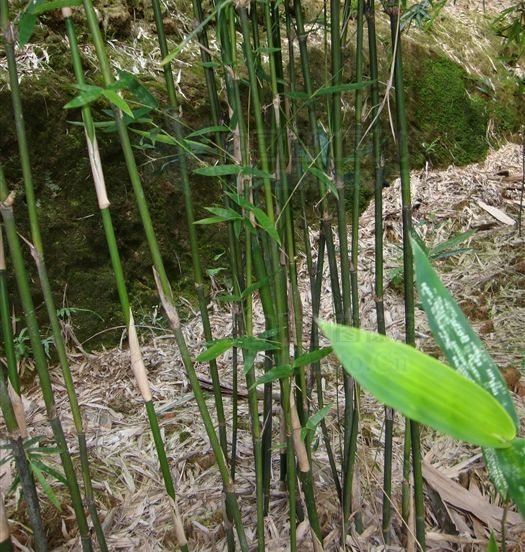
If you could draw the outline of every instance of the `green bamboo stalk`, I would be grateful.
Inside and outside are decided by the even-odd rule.
[[[36,264],[46,307],[51,326],[53,338],[64,380],[79,444],[79,449],[86,501],[99,542],[102,551],[107,551],[107,546],[95,503],[82,418],[66,351],[61,329],[45,263],[35,198],[33,187],[28,146],[25,131],[16,65],[14,57],[14,45],[6,39],[6,49],[8,60],[12,98],[20,156],[22,165],[26,198],[29,215],[32,241],[31,252]],[[7,24],[8,12],[7,1],[2,7],[4,20],[2,28]]]
[[[370,78],[373,83],[371,88],[372,145],[375,177],[374,196],[374,203],[375,261],[375,277],[374,290],[378,333],[386,335],[384,307],[383,226],[383,194],[384,168],[381,151],[380,103],[379,96],[377,46],[375,19],[375,0],[367,0],[365,9],[368,31]],[[392,512],[392,450],[394,410],[385,406],[385,437],[383,478],[382,531],[385,544],[390,544],[390,532]]]
[[[405,107],[403,71],[401,44],[400,17],[400,6],[393,0],[388,0],[386,8],[387,13],[390,19],[391,38],[394,55],[394,78],[396,109],[396,135],[398,143],[399,161],[401,181],[403,236],[403,252],[406,343],[415,347],[415,314],[413,258],[410,240],[412,229],[412,216],[407,122]],[[411,443],[414,486],[416,527],[416,536],[421,550],[425,550],[425,514],[420,445],[419,425],[415,421],[410,421],[410,439]]]
[[[284,211],[284,228],[288,261],[289,279],[291,286],[291,304],[293,311],[288,317],[294,319],[295,331],[294,339],[296,354],[301,354],[302,348],[302,310],[297,281],[297,269],[295,261],[295,242],[286,168],[284,117],[281,107],[282,98],[279,91],[278,79],[279,73],[282,81],[282,58],[277,55],[277,48],[280,53],[280,40],[275,29],[277,13],[273,3],[273,15],[270,4],[265,3],[264,10],[267,38],[270,55],[270,75],[274,109],[273,114],[275,122],[277,149],[278,153],[277,162],[279,169],[279,184],[282,190],[282,197],[281,204]],[[291,393],[290,418],[292,426],[295,453],[298,461],[298,473],[306,503],[310,525],[314,534],[314,547],[322,548],[322,537],[317,512],[310,460],[304,442],[300,437],[301,424],[306,422],[304,399],[306,395],[306,380],[303,366],[299,373],[297,400]],[[286,406],[284,410],[286,415]]]
[[[35,548],[38,552],[47,550],[47,541],[44,530],[36,488],[34,480],[25,451],[23,441],[27,436],[22,401],[13,403],[11,394],[8,389],[10,382],[6,377],[3,366],[0,370],[0,404],[14,458],[21,484],[23,496],[27,506],[29,520],[33,531]],[[8,543],[9,528],[4,518],[0,514],[0,544],[4,544],[5,550],[9,550]],[[0,227],[0,270],[4,276],[6,267],[3,244],[3,237]],[[8,340],[11,340],[10,346],[14,348],[12,336],[4,332],[3,336],[4,350],[7,351],[8,345]],[[0,187],[4,181],[3,169],[0,164]],[[3,498],[0,492],[0,509],[3,513]],[[7,287],[3,287],[0,293],[7,296]],[[20,399],[20,393],[15,396]],[[18,384],[18,376],[15,380]]]
[[[182,185],[193,268],[193,273],[200,314],[205,338],[208,343],[213,340],[208,308],[208,303],[202,271],[200,256],[189,177],[186,152],[182,145],[184,141],[184,135],[179,112],[179,107],[171,65],[166,63],[163,67],[164,75],[173,125],[174,133],[177,144],[177,149],[179,164],[179,172]],[[209,362],[209,367],[217,416],[219,437],[226,460],[228,461],[228,447],[225,416],[218,370],[216,360],[214,359]],[[163,59],[169,54],[162,17],[162,13],[159,0],[152,0],[158,40],[161,55]],[[227,537],[229,550],[234,549],[234,539],[232,529],[227,522]]]
[[[362,90],[358,89],[355,93],[355,120],[354,143],[354,181],[352,215],[352,237],[350,274],[351,282],[352,306],[352,326],[360,327],[358,274],[359,234],[360,201],[361,161],[362,112],[363,106]],[[352,426],[346,464],[344,487],[343,513],[345,524],[352,511],[352,486],[354,473],[359,417],[359,406],[360,390],[358,385],[354,381],[354,396],[352,418]],[[356,61],[355,68],[356,82],[363,82],[363,30],[364,0],[358,0],[356,43]],[[361,529],[361,517],[358,511],[355,516],[356,529]]]
[[[258,550],[262,552],[265,548],[265,528],[264,524],[265,508],[269,503],[271,456],[271,415],[263,433],[259,416],[254,373],[250,370],[246,375],[250,416],[253,439],[256,483],[257,541]],[[226,85],[227,99],[231,117],[237,121],[233,133],[234,160],[242,166],[247,166],[249,162],[248,145],[242,108],[240,100],[239,83],[235,48],[232,47],[229,30],[233,24],[233,10],[227,6],[226,13],[220,12],[217,17],[217,25]],[[252,283],[251,235],[247,228],[244,232],[245,274],[241,268],[241,245],[235,234],[233,224],[228,224],[228,232],[230,265],[232,270],[234,293],[240,296],[244,286],[249,287]],[[243,302],[233,306],[235,318],[239,334],[253,335],[253,299],[251,295]],[[242,178],[237,181],[238,192],[249,202],[251,196],[251,186],[248,180]],[[219,101],[214,79],[213,86],[208,86],[209,103],[215,106],[214,112],[219,113]],[[271,412],[271,385],[265,387],[265,411]],[[202,8],[197,0],[193,5],[198,21],[203,21]],[[201,47],[201,55],[204,62],[210,61],[208,51]],[[225,206],[231,208],[237,206],[225,195]],[[207,37],[200,37],[200,44],[206,45]],[[248,353],[245,349],[242,354],[245,358]],[[214,124],[218,124],[218,119],[213,119]]]
[[[73,465],[60,420],[57,414],[53,391],[49,376],[47,361],[40,337],[39,330],[29,286],[29,281],[24,262],[19,238],[16,230],[13,212],[14,193],[9,194],[2,174],[0,181],[0,210],[4,223],[10,254],[14,267],[18,290],[25,317],[36,367],[42,391],[48,419],[51,426],[56,443],[60,450],[60,456],[77,521],[83,549],[87,551],[92,551],[92,544],[78,484]]]
[[[316,111],[307,44],[307,34],[305,30],[301,0],[294,0],[294,9],[297,37],[300,55],[302,73],[304,84],[304,91],[307,97],[305,101],[307,107],[310,130],[313,142],[313,162],[317,169],[324,172],[327,168],[323,164],[319,136],[319,127]],[[343,310],[336,256],[331,226],[331,217],[326,196],[326,187],[322,181],[318,180],[319,191],[322,202],[322,213],[321,218],[326,239],[326,249],[329,263],[332,293],[337,323],[343,323]]]
[[[236,528],[241,550],[248,551],[248,545],[242,523],[241,514],[235,494],[234,486],[226,459],[222,451],[202,390],[182,331],[179,317],[176,308],[165,295],[158,273],[154,269],[154,274],[160,298],[164,309],[172,327],[191,386],[212,448],[223,483],[227,506],[230,510],[234,524]]]
[[[203,420],[223,481],[228,509],[230,507],[242,551],[248,548],[240,512],[229,470],[213,425],[210,414],[185,341],[175,309],[173,301],[173,295],[165,269],[141,183],[126,126],[119,110],[114,110],[115,119],[129,175],[131,180],[153,262],[155,270],[155,277],[160,296],[165,310],[172,324],[176,340]],[[98,20],[91,0],[83,0],[84,9],[90,33],[94,42],[101,71],[106,87],[114,81],[104,43],[98,24]]]
[[[239,14],[244,44],[243,51],[248,71],[250,86],[250,95],[255,119],[259,156],[262,169],[266,175],[270,175],[264,131],[265,127],[263,122],[259,88],[251,45],[249,20],[245,0],[239,0],[236,5]],[[294,449],[292,430],[291,395],[291,383],[289,377],[281,380],[281,400],[285,418],[287,438],[287,476],[290,516],[290,547],[293,552],[296,548],[296,475]],[[276,323],[272,324],[272,328],[277,328],[280,346],[277,356],[279,364],[283,366],[289,364],[288,351],[288,331],[286,317],[286,291],[283,272],[281,269],[278,245],[274,240],[270,240],[269,254],[272,270],[274,274]],[[267,215],[271,224],[275,226],[275,217],[271,185],[269,176],[264,176],[263,181],[263,190]],[[255,248],[254,254],[259,255],[259,249]],[[260,264],[262,259],[253,259]]]
[[[343,173],[343,136],[342,125],[341,92],[335,91],[331,96],[331,120],[332,146],[334,165],[334,176],[337,193],[337,218],[340,254],[342,301],[343,311],[342,315],[343,323],[350,324],[352,319],[350,267],[347,227],[345,188]],[[356,421],[353,416],[354,404],[353,398],[354,388],[353,381],[345,371],[343,376],[345,401],[344,412],[344,430],[342,472],[343,476],[343,543],[347,530],[347,522],[351,500],[352,488],[347,486],[350,481],[349,474],[353,468],[352,428]],[[331,66],[331,86],[339,86],[342,82],[342,57],[340,19],[340,8],[338,0],[331,0],[330,5]]]
[[[132,358],[132,367],[144,401],[147,415],[161,469],[163,479],[166,491],[172,502],[175,528],[179,544],[183,552],[188,550],[187,541],[182,520],[177,508],[175,488],[168,462],[148,382],[136,333],[121,261],[111,216],[109,199],[107,195],[91,110],[88,104],[82,107],[82,114],[94,184],[107,242],[124,320],[128,329],[128,336]],[[66,8],[63,12],[75,76],[78,84],[83,86],[84,82],[83,70],[74,26],[71,15],[71,10]]]

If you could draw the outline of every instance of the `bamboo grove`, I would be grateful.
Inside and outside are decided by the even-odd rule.
[[[344,408],[336,426],[327,426],[321,362],[326,353],[317,327],[325,269],[328,265],[335,321],[359,329],[362,304],[358,282],[360,259],[359,228],[361,189],[366,185],[375,191],[375,277],[374,294],[378,333],[386,334],[383,298],[383,228],[384,142],[390,140],[398,147],[397,165],[388,169],[401,177],[406,344],[415,346],[413,258],[410,237],[412,224],[409,156],[403,78],[402,5],[395,0],[326,0],[315,29],[325,43],[326,85],[316,89],[312,79],[310,39],[313,27],[305,21],[302,0],[192,0],[195,27],[175,49],[167,43],[161,2],[152,0],[165,92],[159,99],[127,75],[115,74],[92,0],[34,3],[25,13],[34,19],[52,9],[61,9],[71,60],[71,82],[79,92],[66,107],[81,114],[92,178],[131,356],[130,375],[142,397],[180,549],[189,550],[175,485],[137,335],[128,287],[137,274],[125,274],[105,182],[92,101],[110,105],[153,266],[152,280],[173,332],[223,484],[227,550],[265,550],[265,524],[275,472],[288,498],[289,550],[297,550],[297,526],[307,518],[314,550],[324,550],[315,480],[312,419],[318,424],[340,510],[340,541],[343,546],[350,531],[364,531],[356,489],[362,389],[348,373],[339,371]],[[25,241],[18,235],[15,215],[26,206],[12,191],[13,184],[0,166],[0,203],[6,247],[0,242],[0,309],[6,372],[0,379],[0,403],[30,523],[35,551],[48,550],[37,490],[43,479],[30,453],[39,441],[28,437],[10,323],[10,294],[17,293],[25,316],[43,398],[60,459],[83,550],[108,549],[98,512],[81,412],[47,272],[31,168],[34,145],[27,142],[16,62],[17,32],[7,0],[0,0],[0,17],[25,194],[32,235]],[[199,357],[193,359],[183,333],[170,278],[147,201],[133,146],[139,137],[169,145],[175,155],[186,217],[197,303],[207,345]],[[425,550],[425,514],[418,424],[384,408],[382,539],[389,544],[394,513],[399,513],[406,534],[414,532],[419,550]],[[226,303],[231,312],[233,333],[228,339],[217,340],[209,316],[209,284],[201,257],[198,231],[203,224],[216,224],[228,237],[227,255],[231,285]],[[79,471],[75,466],[58,414],[28,280],[36,266],[72,413],[79,450]],[[238,422],[238,387],[247,388],[253,450],[256,514],[254,543],[248,538],[242,511],[246,498],[235,493]],[[185,47],[198,48],[210,117],[201,129],[187,128],[171,63]],[[217,180],[223,192],[205,220],[195,220],[192,180],[196,175]],[[405,446],[402,503],[397,505],[392,480],[393,425],[404,424]],[[80,18],[96,51],[100,87],[87,83],[75,25]],[[217,358],[231,348],[233,398],[223,398]],[[298,255],[305,255],[309,274],[311,312],[303,312],[298,282]],[[210,398],[202,391],[195,365],[199,362],[207,364],[213,388]],[[262,333],[253,320],[255,304],[261,304],[266,324]],[[10,550],[9,532],[0,518],[0,550]],[[376,17],[390,34],[387,46],[376,37]],[[138,122],[138,112],[154,116],[155,130]],[[15,271],[17,289],[7,289],[6,269]],[[229,425],[223,401],[232,400],[234,416]],[[29,247],[35,267],[25,265],[23,249]],[[264,373],[255,371],[255,356],[263,357]],[[312,235],[316,235],[318,256],[312,256]],[[350,164],[353,172],[352,186],[345,177]],[[385,83],[379,67],[390,67]],[[362,170],[365,160],[371,171]]]

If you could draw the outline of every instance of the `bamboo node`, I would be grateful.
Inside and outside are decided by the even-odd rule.
[[[11,22],[10,21],[7,27],[4,32],[4,38],[6,43],[14,46],[16,42],[17,38],[17,32],[15,27],[13,23]]]
[[[237,9],[245,9],[249,11],[250,9],[250,0],[236,0],[235,3],[236,10]]]
[[[4,201],[0,203],[1,207],[3,208],[7,208],[7,209],[11,208],[14,203],[16,197],[16,193],[13,189],[9,194]]]

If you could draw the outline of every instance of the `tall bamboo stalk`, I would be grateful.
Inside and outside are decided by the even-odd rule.
[[[383,194],[384,168],[381,145],[380,104],[379,96],[377,46],[375,19],[375,0],[367,0],[365,9],[368,31],[370,78],[372,82],[371,90],[372,148],[375,178],[374,193],[375,274],[374,289],[378,332],[386,336],[384,305],[383,246]],[[385,435],[383,480],[382,531],[385,544],[390,544],[390,532],[392,509],[392,450],[394,410],[385,406]]]
[[[25,451],[23,442],[27,435],[23,410],[21,401],[13,403],[12,399],[13,395],[8,389],[11,384],[2,367],[0,371],[0,406],[4,419],[18,474],[21,484],[23,496],[27,506],[28,516],[33,532],[35,549],[39,551],[47,551],[47,541],[44,530],[37,493],[34,480]],[[5,550],[9,550],[9,529],[3,508],[3,497],[0,493],[0,532],[0,545],[4,543]],[[9,365],[12,361],[7,353],[9,348],[14,349],[12,333],[6,332],[3,323],[3,343],[9,370],[11,373],[13,367]],[[5,272],[6,266],[2,233],[0,228],[0,271],[1,277],[5,285]],[[2,303],[7,302],[7,286],[3,285],[0,291]],[[0,165],[0,189],[5,183],[3,170]],[[15,377],[15,384],[19,385],[18,377]],[[4,321],[5,312],[2,312],[2,324]],[[20,392],[15,396],[20,400]]]
[[[250,94],[255,121],[259,156],[262,169],[265,174],[263,178],[263,192],[267,215],[271,224],[275,226],[275,216],[271,185],[269,175],[270,166],[268,160],[265,135],[265,127],[263,122],[259,89],[250,37],[250,29],[247,8],[245,1],[239,1],[236,6],[239,14],[244,44],[243,51],[248,71],[250,87]],[[287,305],[285,281],[283,270],[281,269],[278,245],[274,240],[269,239],[269,256],[274,277],[275,292],[274,296],[275,306],[275,317],[271,323],[272,328],[277,329],[280,346],[277,356],[278,365],[285,366],[289,364],[288,326],[286,317]],[[283,378],[281,382],[281,401],[286,427],[287,455],[287,479],[289,499],[290,521],[290,550],[296,550],[296,476],[291,405],[291,382],[289,378]],[[261,252],[257,246],[253,249],[256,272],[260,273],[263,262]]]
[[[0,25],[4,33],[4,41],[8,67],[16,131],[31,231],[32,253],[36,263],[47,310],[52,329],[55,346],[58,354],[78,438],[87,504],[103,550],[107,549],[94,501],[87,453],[81,415],[62,336],[59,322],[44,261],[44,251],[41,237],[31,171],[28,145],[25,130],[14,48],[14,35],[13,28],[10,24],[7,0],[0,0]],[[72,464],[65,471],[71,472],[68,479],[76,516],[83,545],[87,549],[91,549],[91,540]],[[64,438],[60,423],[54,413],[49,416],[57,420],[57,438]],[[71,463],[69,452],[63,451],[63,462]],[[37,334],[33,336],[36,340],[38,332],[35,318],[35,326]],[[47,371],[47,362],[44,356],[45,367]],[[28,314],[34,318],[34,313]]]
[[[350,271],[352,300],[352,324],[355,328],[360,326],[358,275],[359,233],[360,201],[361,175],[361,158],[362,114],[363,106],[362,89],[357,89],[355,93],[355,118],[354,141],[354,181],[352,213],[352,238]],[[344,489],[343,512],[345,523],[352,511],[352,493],[357,441],[359,418],[360,389],[358,384],[354,381],[354,393],[351,432],[346,463]],[[355,78],[358,83],[363,81],[363,68],[364,0],[358,0],[357,7],[356,57],[355,72]],[[355,517],[356,528],[361,529],[361,517],[358,511]]]
[[[30,291],[29,281],[24,262],[19,238],[16,230],[13,212],[14,193],[9,194],[4,178],[0,178],[0,210],[4,223],[11,258],[15,272],[18,290],[23,309],[36,367],[42,391],[48,419],[56,442],[60,450],[60,456],[77,521],[83,549],[87,551],[92,551],[92,544],[78,484],[72,461],[66,441],[61,423],[57,413],[54,395],[49,376],[47,361],[41,340],[33,302]]]
[[[128,329],[128,338],[130,346],[132,366],[138,386],[145,402],[145,407],[161,469],[163,479],[166,491],[172,502],[175,527],[178,542],[183,552],[188,550],[187,541],[182,520],[177,506],[175,489],[159,427],[148,380],[137,338],[120,256],[115,235],[104,178],[91,110],[88,104],[82,107],[82,115],[94,185],[103,225],[124,320]],[[77,84],[81,85],[85,84],[82,65],[75,31],[70,9],[66,8],[62,10],[69,43],[72,62]]]
[[[248,546],[239,508],[226,459],[223,453],[198,379],[182,332],[178,316],[175,309],[172,292],[162,258],[138,171],[127,129],[120,111],[115,109],[114,116],[118,131],[124,156],[148,243],[153,262],[158,291],[164,308],[172,325],[176,339],[196,400],[222,478],[228,506],[231,510],[238,537],[242,550],[247,550]],[[98,24],[98,20],[91,0],[82,0],[87,19],[89,30],[96,48],[100,69],[106,86],[112,84],[114,80],[105,47]]]
[[[193,273],[201,320],[206,341],[211,342],[213,338],[208,310],[208,303],[202,271],[198,240],[195,225],[194,211],[189,176],[186,151],[183,146],[184,136],[182,125],[180,119],[179,107],[172,70],[170,64],[164,64],[163,69],[170,109],[170,115],[174,122],[173,126],[177,147],[179,166],[179,173],[182,185],[193,268]],[[228,461],[228,448],[225,416],[218,370],[216,360],[214,359],[209,362],[209,366],[217,415],[219,437],[224,456]],[[161,56],[165,57],[169,54],[164,28],[161,9],[159,0],[152,0],[158,40]],[[234,541],[233,532],[228,522],[226,531],[229,551],[234,549]]]
[[[390,21],[391,37],[394,61],[394,77],[396,108],[396,136],[398,143],[399,161],[401,181],[403,237],[403,253],[406,343],[415,347],[415,312],[413,256],[410,240],[412,229],[412,215],[407,121],[405,107],[400,23],[400,6],[395,0],[388,0],[386,8]],[[415,421],[410,421],[410,439],[412,454],[412,465],[414,486],[416,529],[416,535],[420,549],[425,550],[425,513],[421,459],[419,425]]]

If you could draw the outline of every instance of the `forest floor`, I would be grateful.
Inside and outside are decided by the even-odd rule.
[[[521,419],[525,420],[525,386],[523,329],[525,325],[525,240],[517,231],[522,170],[522,150],[511,143],[491,153],[484,163],[438,171],[426,170],[412,174],[414,224],[430,250],[468,230],[476,230],[466,241],[440,246],[442,252],[456,253],[434,261],[435,266],[505,374]],[[171,550],[175,545],[173,522],[141,400],[132,377],[128,350],[116,349],[93,354],[71,351],[72,369],[85,419],[95,487],[110,550]],[[222,485],[173,337],[169,333],[151,336],[143,351],[178,495],[178,502],[192,550],[225,550],[225,540],[222,519]],[[506,515],[507,550],[525,550],[525,524],[511,508],[507,513],[488,480],[479,450],[424,428],[422,438],[426,486],[428,543],[430,550],[485,550],[490,529],[501,535],[501,519]],[[348,535],[347,550],[414,550],[414,538],[403,541],[399,507],[402,475],[403,421],[397,418],[394,440],[394,514],[391,546],[385,547],[381,535],[383,408],[365,393],[361,407],[362,432],[359,438],[356,495],[366,531]],[[400,188],[398,180],[384,190],[386,309],[387,333],[402,341],[404,322],[403,299],[398,285],[401,256]],[[240,399],[236,473],[236,485],[249,541],[255,542],[255,509],[253,461],[246,400]],[[339,549],[340,512],[322,440],[312,456],[318,504],[326,550]],[[373,331],[376,325],[373,295],[374,221],[372,203],[361,217],[359,274],[362,326]],[[63,488],[53,486],[65,506],[60,514],[42,497],[51,544],[58,550],[79,550],[75,521]],[[267,550],[287,550],[287,496],[278,488],[279,454],[276,450],[267,532]],[[335,404],[327,419],[336,452],[339,448],[338,420],[343,410],[341,372],[332,356],[327,357],[322,367],[326,385],[326,400]],[[50,436],[39,391],[35,383],[24,396],[30,434]],[[58,367],[51,372],[59,410],[70,443],[75,443],[73,425]],[[23,507],[17,511],[16,495],[7,496],[7,509],[17,544],[24,550],[28,542]],[[231,311],[214,300],[209,310],[216,338],[230,335]],[[231,359],[227,354],[219,359],[228,427],[232,426]],[[184,325],[184,333],[194,357],[206,344],[197,314]],[[422,311],[417,311],[418,346],[438,356]],[[305,260],[300,257],[300,277],[305,321],[310,319],[309,283]],[[321,318],[333,319],[331,293],[328,286],[322,293]],[[300,550],[312,549],[307,521],[299,526]],[[8,463],[0,468],[0,486],[5,489],[13,476]],[[204,387],[209,387],[207,368],[201,364],[198,368]],[[255,304],[255,323],[263,330],[263,313]],[[311,231],[313,250],[317,254],[317,232]]]

